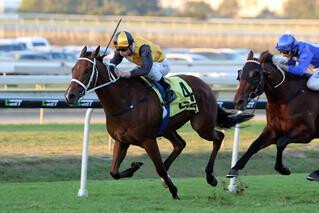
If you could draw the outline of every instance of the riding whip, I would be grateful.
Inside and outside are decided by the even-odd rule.
[[[103,55],[105,55],[110,44],[115,34],[116,33],[120,23],[121,23],[122,18],[120,18],[114,31],[112,35],[110,41],[109,39],[109,43],[108,43]]]

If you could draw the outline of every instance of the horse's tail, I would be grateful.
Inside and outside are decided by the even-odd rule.
[[[233,113],[235,112],[228,112],[223,109],[220,107],[218,107],[217,118],[217,125],[222,128],[230,128],[234,126],[238,123],[240,123],[251,119],[254,115],[254,114],[245,113],[237,114]]]

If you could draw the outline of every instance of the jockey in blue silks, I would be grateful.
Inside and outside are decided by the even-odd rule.
[[[278,41],[276,45],[276,49],[281,53],[283,57],[287,58],[289,60],[283,60],[278,57],[273,57],[273,63],[277,66],[290,73],[294,75],[301,76],[310,72],[312,74],[315,69],[319,67],[319,44],[303,41],[297,41],[293,35],[287,33],[280,36]],[[307,88],[314,90],[319,90],[319,72],[317,71],[310,77],[307,83]]]

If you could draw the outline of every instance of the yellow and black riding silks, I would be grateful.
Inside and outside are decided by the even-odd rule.
[[[143,38],[139,37],[134,39],[133,52],[134,53],[130,56],[126,57],[126,59],[139,66],[143,65],[142,64],[142,59],[139,53],[141,46],[145,45],[145,44],[150,46],[153,62],[161,62],[165,59],[165,55],[163,51],[161,50],[159,46]]]

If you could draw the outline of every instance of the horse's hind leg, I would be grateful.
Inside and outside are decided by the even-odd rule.
[[[210,111],[205,114],[203,113],[199,113],[191,120],[191,124],[194,130],[198,133],[200,137],[209,141],[213,141],[213,149],[209,160],[205,170],[206,174],[206,179],[209,184],[213,186],[217,186],[217,180],[213,174],[214,162],[221,145],[224,138],[224,134],[220,131],[215,130],[216,116],[213,116],[213,113]]]
[[[177,189],[171,180],[168,175],[165,167],[162,161],[156,139],[150,139],[145,141],[144,140],[143,146],[149,156],[153,162],[156,168],[156,170],[158,174],[165,182],[168,187],[173,198],[174,199],[179,199],[178,195],[177,194]]]
[[[217,184],[217,180],[213,174],[214,166],[214,162],[221,145],[224,138],[224,133],[223,133],[220,131],[215,130],[213,134],[213,149],[209,160],[205,170],[207,183],[211,185],[212,186],[216,186]]]
[[[285,175],[290,175],[291,173],[290,169],[289,168],[284,166],[282,160],[282,158],[283,152],[287,145],[290,139],[289,137],[284,136],[280,138],[279,138],[277,142],[277,153],[276,157],[275,170],[279,172],[280,174]],[[282,142],[282,145],[278,145],[279,144],[281,144]],[[287,143],[286,141],[287,139]]]
[[[122,143],[118,142],[120,141],[115,141],[114,146],[112,164],[110,174],[114,179],[126,178],[127,177],[132,177],[133,175],[143,164],[142,162],[134,162],[131,164],[131,168],[127,169],[122,172],[119,172],[119,169],[120,165],[125,157],[127,152],[128,147],[129,149],[130,144]]]
[[[167,133],[164,137],[168,139],[172,144],[173,146],[173,150],[172,152],[167,158],[164,162],[164,165],[167,171],[168,171],[170,167],[174,160],[175,160],[185,147],[186,145],[186,143],[176,131],[173,132],[168,134]]]

